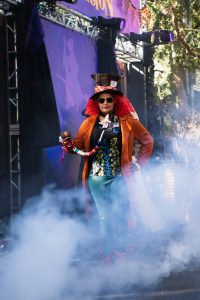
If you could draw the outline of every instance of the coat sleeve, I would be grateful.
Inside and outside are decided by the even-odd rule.
[[[135,138],[138,142],[140,146],[138,156],[137,158],[138,162],[140,165],[141,166],[145,165],[145,164],[149,159],[153,150],[153,139],[149,132],[148,131],[141,123],[139,120],[132,120],[132,128],[134,135]]]

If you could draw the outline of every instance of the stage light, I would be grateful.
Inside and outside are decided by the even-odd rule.
[[[142,41],[152,45],[153,46],[164,44],[166,44],[170,42],[173,42],[173,34],[171,31],[165,30],[158,30],[160,31],[148,32],[143,32],[142,34],[130,33],[130,40],[134,43],[136,43],[138,41]]]
[[[131,32],[130,35],[130,40],[134,43],[139,42],[137,41],[142,41],[148,43],[152,42],[151,41],[151,34],[153,33],[148,32],[144,32],[141,34],[137,34],[133,32]]]
[[[92,22],[95,26],[96,25],[101,28],[105,27],[114,29],[118,32],[120,32],[124,30],[126,24],[126,20],[121,18],[109,18],[109,19],[99,16],[97,17],[99,18],[93,17],[92,18]]]
[[[120,31],[123,31],[126,25],[126,20],[125,19],[121,19],[120,22],[120,26],[119,24]]]
[[[166,44],[173,41],[173,36],[172,32],[171,32],[167,30],[159,30],[161,31],[156,31],[151,34],[151,42],[153,45]]]
[[[171,31],[165,30],[161,30],[160,33],[160,40],[164,43],[173,42],[174,39],[173,34]]]

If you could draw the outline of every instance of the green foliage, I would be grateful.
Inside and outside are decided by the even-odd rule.
[[[151,20],[148,25],[147,31],[152,31],[166,29],[173,32],[174,42],[169,44],[156,46],[154,55],[156,92],[158,100],[171,99],[171,101],[176,101],[177,97],[174,74],[177,74],[184,82],[185,70],[192,72],[199,68],[200,56],[200,0],[184,0],[180,1],[172,0],[156,0],[152,2],[147,0],[147,7],[151,14]]]

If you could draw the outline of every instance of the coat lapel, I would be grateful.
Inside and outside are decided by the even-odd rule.
[[[98,116],[96,115],[97,116],[92,116],[88,118],[88,120],[87,127],[86,125],[84,136],[85,134],[85,151],[89,151],[90,149],[90,140],[91,134],[95,124],[96,120]]]

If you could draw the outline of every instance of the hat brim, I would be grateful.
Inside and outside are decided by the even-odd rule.
[[[105,89],[105,90],[98,92],[94,94],[89,98],[94,99],[97,97],[101,94],[106,93],[108,93],[112,95],[119,95],[123,96],[123,93],[121,91],[117,90],[109,89]]]

